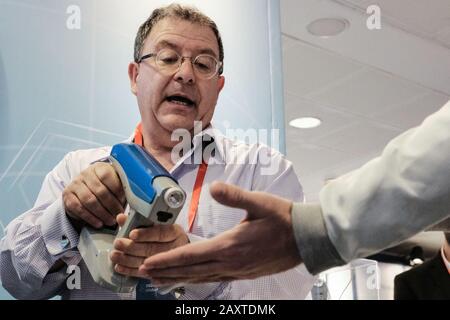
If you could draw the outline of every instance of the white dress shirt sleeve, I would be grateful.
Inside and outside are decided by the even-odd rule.
[[[77,265],[82,258],[76,249],[78,242],[78,234],[72,226],[65,213],[62,200],[62,192],[67,182],[71,180],[70,173],[67,169],[67,162],[72,154],[68,154],[46,177],[37,200],[33,208],[12,221],[5,231],[5,235],[1,242],[0,265],[2,285],[15,297],[21,299],[41,299],[50,298],[58,294],[68,276],[65,266],[58,271],[51,273],[49,271],[57,261],[62,260],[67,265]]]
[[[318,273],[326,269],[358,258],[367,256],[402,241],[448,217],[450,212],[450,101],[441,110],[427,118],[422,125],[403,134],[391,141],[380,156],[358,169],[330,183],[321,190],[320,197],[320,206],[310,207],[305,210],[301,204],[295,206],[293,212],[293,223],[299,251],[309,270],[313,273]]]

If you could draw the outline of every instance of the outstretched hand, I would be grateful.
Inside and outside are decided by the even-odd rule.
[[[151,278],[154,285],[165,285],[182,282],[188,282],[192,283],[226,281],[244,279],[251,279],[288,270],[301,263],[301,259],[296,244],[292,226],[291,217],[292,202],[266,193],[246,191],[240,188],[222,183],[214,183],[210,189],[212,197],[223,205],[247,210],[247,217],[239,225],[211,239],[177,248],[164,253],[157,254],[146,259],[139,269],[140,276]]]

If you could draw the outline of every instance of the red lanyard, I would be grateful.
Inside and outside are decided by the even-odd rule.
[[[192,232],[194,223],[198,210],[199,201],[204,180],[208,168],[208,164],[203,161],[199,168],[193,190],[190,204],[188,216],[189,220],[188,229],[190,233]],[[135,128],[134,142],[138,145],[143,146],[142,122]]]

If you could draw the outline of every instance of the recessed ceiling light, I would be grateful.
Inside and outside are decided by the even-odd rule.
[[[313,35],[319,37],[326,38],[330,37],[335,36],[343,32],[350,26],[350,22],[343,18],[322,18],[314,21],[310,23],[307,27],[308,32]]]
[[[304,129],[310,129],[319,127],[322,123],[322,121],[320,119],[311,117],[302,117],[304,118],[299,118],[291,121],[289,124],[291,126],[295,128]]]

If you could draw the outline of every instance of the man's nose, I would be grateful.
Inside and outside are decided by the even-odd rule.
[[[183,59],[182,63],[179,69],[174,76],[176,81],[182,82],[184,84],[194,84],[195,82],[195,75],[194,71],[193,66],[190,59]]]

